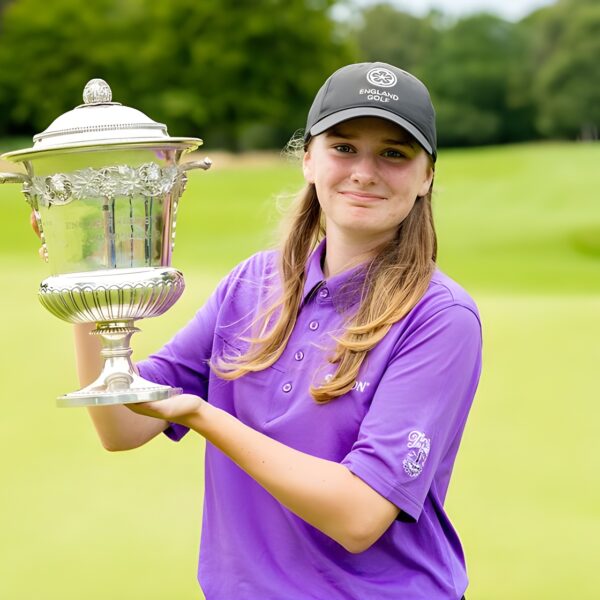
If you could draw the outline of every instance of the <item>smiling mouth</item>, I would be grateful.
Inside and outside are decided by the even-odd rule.
[[[340,194],[344,196],[355,200],[369,202],[369,201],[384,200],[385,197],[375,194],[365,192],[355,191],[341,191]]]

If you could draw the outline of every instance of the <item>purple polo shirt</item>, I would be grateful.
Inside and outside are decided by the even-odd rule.
[[[437,269],[425,295],[407,316],[397,323],[369,354],[351,392],[326,404],[318,404],[309,396],[309,384],[323,381],[333,369],[326,359],[334,345],[330,335],[341,331],[345,319],[356,307],[364,271],[359,267],[326,279],[320,266],[326,242],[322,242],[309,259],[303,303],[294,330],[281,358],[270,368],[232,381],[221,380],[208,369],[207,360],[214,354],[243,352],[248,344],[241,339],[259,308],[269,302],[277,292],[277,253],[258,253],[232,270],[188,325],[158,352],[139,364],[141,374],[152,381],[182,387],[186,393],[197,394],[257,430],[305,453],[340,463],[397,506],[401,514],[373,546],[355,555],[289,511],[210,443],[206,443],[204,508],[198,578],[207,600],[459,600],[468,585],[461,544],[442,506],[459,444],[479,378],[481,366],[481,330],[477,307],[466,291]],[[188,431],[180,425],[170,425],[165,434],[177,441]]]

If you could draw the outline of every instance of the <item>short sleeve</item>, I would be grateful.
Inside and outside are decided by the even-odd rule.
[[[193,318],[166,344],[159,350],[137,364],[138,369],[141,376],[156,383],[182,388],[184,393],[194,394],[208,400],[209,361],[212,353],[214,334],[219,310],[228,280],[224,279],[207,301],[197,312]],[[179,441],[188,431],[187,427],[177,424],[171,423],[164,433],[175,441]]]
[[[361,425],[357,441],[342,462],[352,472],[414,520],[418,519],[434,479],[439,478],[442,487],[446,488],[467,416],[477,387],[481,370],[481,328],[478,316],[471,309],[454,303],[440,310],[420,323],[396,348],[379,383],[370,407]]]

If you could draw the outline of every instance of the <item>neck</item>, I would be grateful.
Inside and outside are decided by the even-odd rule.
[[[379,246],[386,241],[385,239],[361,238],[347,237],[328,227],[325,257],[323,267],[323,272],[326,278],[333,276],[360,264],[372,258]]]

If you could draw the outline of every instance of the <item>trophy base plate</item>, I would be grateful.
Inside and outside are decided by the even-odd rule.
[[[93,384],[79,391],[63,395],[57,398],[57,407],[71,407],[102,406],[163,400],[182,393],[182,389],[161,385],[155,385],[137,376],[136,381],[131,384],[129,388],[116,391],[111,391],[104,385]]]

